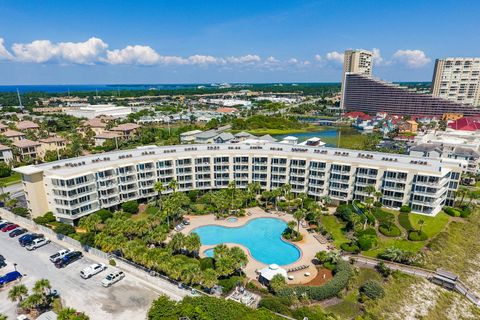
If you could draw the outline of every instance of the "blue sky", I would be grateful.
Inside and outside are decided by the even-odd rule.
[[[0,0],[0,84],[80,84],[103,83],[193,83],[226,82],[317,82],[340,81],[342,52],[349,48],[375,49],[376,56],[374,71],[375,76],[392,81],[430,81],[435,58],[449,56],[480,56],[480,1],[454,0],[374,0],[286,1],[281,0],[203,1],[45,1]]]

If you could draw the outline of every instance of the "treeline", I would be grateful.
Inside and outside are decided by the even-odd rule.
[[[293,117],[271,116],[259,115],[255,115],[245,119],[237,118],[232,121],[232,130],[243,130],[266,129],[300,129],[304,125]]]

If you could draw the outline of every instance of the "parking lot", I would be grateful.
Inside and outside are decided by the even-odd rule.
[[[127,273],[124,279],[108,288],[101,287],[100,281],[114,268],[110,266],[104,271],[87,280],[82,279],[79,274],[81,270],[95,262],[84,257],[62,269],[58,269],[49,260],[49,256],[64,248],[53,242],[30,252],[19,245],[18,238],[9,238],[7,233],[0,232],[0,254],[4,256],[8,265],[0,270],[1,275],[14,270],[14,262],[18,271],[25,275],[20,281],[30,289],[38,279],[45,278],[49,280],[53,289],[57,289],[64,305],[85,312],[92,319],[144,319],[152,301],[159,296],[159,292],[152,289],[137,278]],[[12,283],[0,290],[0,313],[6,314],[9,319],[15,319],[15,304],[8,299],[8,291],[16,283]],[[171,297],[181,299],[181,290],[176,291],[170,287]]]

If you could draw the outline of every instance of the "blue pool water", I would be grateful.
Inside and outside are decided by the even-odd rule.
[[[230,222],[234,222],[238,221],[238,219],[233,217],[232,218],[228,218],[227,221]]]
[[[263,263],[268,264],[288,265],[294,262],[300,258],[300,250],[295,246],[282,240],[281,235],[286,227],[286,223],[280,219],[270,218],[257,218],[240,227],[235,228],[211,225],[201,227],[197,228],[192,231],[198,234],[203,245],[215,245],[223,243],[236,243],[242,245],[248,249],[253,258]],[[213,256],[213,250],[205,250],[206,256]]]
[[[214,256],[214,249],[212,248],[213,249],[208,249],[204,251],[205,256],[213,258]]]

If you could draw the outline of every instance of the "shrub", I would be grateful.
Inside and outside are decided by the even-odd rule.
[[[472,211],[472,209],[468,207],[465,207],[461,212],[460,216],[463,218],[467,218],[471,215]]]
[[[235,288],[236,285],[243,282],[244,278],[239,276],[232,276],[232,277],[219,280],[218,284],[223,287],[223,291],[224,293],[228,293]]]
[[[400,209],[400,212],[405,213],[409,213],[411,212],[411,208],[407,205],[402,205]]]
[[[138,201],[132,200],[130,201],[128,201],[122,204],[121,207],[123,211],[131,214],[135,214],[138,212],[138,208],[139,206],[137,202]]]
[[[377,234],[375,229],[371,227],[369,227],[364,230],[360,230],[355,232],[355,235],[358,237],[360,237],[364,235],[376,236]]]
[[[385,294],[384,290],[382,286],[378,281],[374,280],[368,280],[360,287],[360,292],[365,295],[369,298],[374,300],[377,299],[382,298]]]
[[[347,252],[354,253],[359,253],[360,251],[360,249],[358,245],[354,242],[350,243],[344,243],[340,245],[341,249]]]
[[[411,223],[409,218],[409,214],[407,213],[400,213],[398,216],[398,221],[401,226],[407,231],[415,230]]]
[[[52,222],[56,221],[55,217],[52,212],[49,211],[43,215],[33,219],[35,223],[42,225],[45,225]]]
[[[412,241],[424,241],[428,239],[428,235],[425,232],[417,230],[413,230],[415,231],[410,231],[408,235],[408,239]]]
[[[108,219],[113,217],[113,216],[112,212],[106,209],[101,209],[94,213],[97,214],[101,219],[102,223],[105,223]]]
[[[378,254],[379,258],[395,262],[407,264],[414,264],[416,263],[419,256],[413,252],[407,251],[394,247],[390,247],[388,248],[387,248],[382,252]]]
[[[359,248],[363,251],[367,251],[371,249],[375,246],[377,245],[377,238],[376,236],[368,235],[363,235],[357,239],[357,243]]]
[[[109,261],[109,265],[115,267],[116,265],[116,261],[114,259],[110,259]]]
[[[350,279],[353,275],[353,270],[349,263],[345,261],[340,260],[337,265],[336,272],[334,276],[330,281],[325,284],[321,286],[296,286],[293,288],[290,287],[283,289],[290,292],[285,292],[282,294],[292,294],[293,291],[299,297],[305,294],[311,299],[316,300],[324,300],[331,297],[335,296],[343,290],[347,285]]]
[[[375,266],[375,268],[382,276],[386,278],[390,276],[392,274],[392,270],[382,261]]]
[[[321,263],[323,263],[328,260],[328,255],[326,251],[320,251],[318,252],[317,252],[315,256],[317,260]]]
[[[11,175],[12,171],[9,165],[4,162],[0,162],[0,178],[1,178],[9,177]]]
[[[11,210],[13,213],[22,217],[28,217],[30,213],[28,209],[26,208],[20,207],[16,207]]]
[[[207,257],[200,259],[200,269],[203,270],[210,269],[214,269],[214,259],[210,257]]]
[[[455,217],[459,217],[461,216],[461,212],[458,210],[454,208],[450,207],[443,207],[443,211],[449,215]]]
[[[264,297],[259,303],[259,307],[262,307],[272,311],[278,313],[286,315],[290,315],[291,311],[289,307],[290,303],[289,299],[281,297]]]
[[[395,217],[392,213],[379,209],[381,208],[376,208],[378,209],[374,210],[374,215],[376,219],[381,223],[379,224],[384,224],[394,220],[395,218]]]
[[[93,232],[89,232],[85,233],[82,233],[78,235],[78,240],[81,244],[85,246],[94,247],[94,243],[95,235]]]
[[[379,228],[379,232],[386,236],[391,237],[397,237],[401,235],[401,231],[400,230],[396,225],[392,224],[390,225],[380,225]]]
[[[62,223],[59,223],[55,228],[55,232],[59,234],[66,235],[74,234],[76,232],[75,228],[71,225],[66,224]]]
[[[381,208],[383,205],[381,202],[377,201],[373,203],[373,205],[378,208]]]
[[[330,261],[327,261],[323,263],[323,267],[331,271],[334,271],[336,268],[336,264]]]

